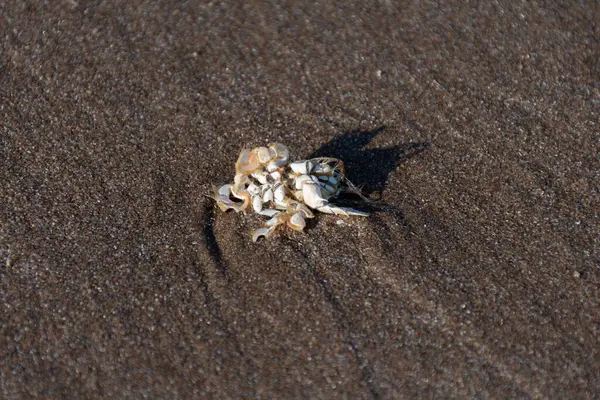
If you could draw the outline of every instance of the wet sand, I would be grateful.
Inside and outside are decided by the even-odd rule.
[[[464,2],[351,2],[213,3],[161,1],[153,4],[66,1],[55,4],[12,2],[0,9],[0,398],[384,398],[594,398],[600,396],[600,58],[599,3],[591,1],[560,4],[531,2],[468,5]],[[319,155],[343,157],[350,177],[376,202],[356,205],[373,211],[367,219],[318,215],[302,233],[282,230],[270,240],[253,244],[248,233],[263,222],[259,216],[221,212],[207,196],[212,186],[231,181],[239,149],[276,141],[287,144],[296,159]]]

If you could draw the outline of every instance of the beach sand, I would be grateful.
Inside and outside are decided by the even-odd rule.
[[[600,394],[600,30],[598,2],[419,2],[244,2],[160,2],[8,1],[0,10],[0,398],[383,398],[597,398]],[[376,201],[352,205],[373,212],[368,219],[318,215],[302,233],[281,229],[273,238],[253,244],[248,234],[265,220],[253,214],[222,213],[210,198],[211,187],[231,181],[239,150],[276,141],[287,144],[296,160],[318,155],[343,157],[349,178]]]

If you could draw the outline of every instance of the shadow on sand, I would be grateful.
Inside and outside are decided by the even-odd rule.
[[[364,149],[378,134],[386,130],[383,126],[370,131],[357,130],[345,132],[337,136],[312,153],[308,158],[323,157],[331,157],[338,158],[344,161],[347,178],[357,186],[361,188],[363,193],[368,196],[377,193],[380,200],[391,173],[401,164],[421,153],[429,146],[429,142],[413,142],[385,148],[373,149]]]
[[[385,130],[383,126],[371,131],[364,131],[358,130],[345,132],[337,136],[312,153],[308,158],[323,157],[331,157],[338,158],[344,161],[347,178],[363,192],[371,201],[366,201],[353,194],[343,194],[334,200],[336,205],[353,207],[371,213],[369,219],[381,227],[375,231],[382,240],[383,247],[391,251],[390,244],[395,242],[388,226],[380,213],[390,215],[405,233],[406,237],[410,239],[413,232],[410,222],[406,219],[403,211],[394,205],[383,203],[382,195],[392,172],[400,165],[417,155],[423,152],[430,146],[430,142],[412,142],[384,148],[365,148],[376,136]]]

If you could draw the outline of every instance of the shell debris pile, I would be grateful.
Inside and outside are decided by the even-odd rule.
[[[368,213],[350,208],[336,206],[329,201],[344,191],[352,192],[360,195],[360,191],[345,178],[343,161],[335,158],[319,158],[290,162],[289,151],[285,144],[273,143],[265,147],[258,147],[251,150],[242,150],[235,165],[236,173],[233,184],[226,184],[215,190],[214,198],[221,210],[226,211],[231,209],[238,212],[250,209],[257,213],[271,218],[262,227],[252,232],[252,239],[255,243],[259,238],[271,236],[278,226],[285,224],[294,230],[302,231],[306,224],[305,219],[314,217],[313,210],[324,213],[348,216],[368,216]]]

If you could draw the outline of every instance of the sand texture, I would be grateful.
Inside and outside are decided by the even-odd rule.
[[[163,1],[7,1],[0,3],[0,398],[210,398],[315,399],[518,398],[596,398],[600,397],[600,6],[597,1],[320,1],[243,2]],[[208,196],[212,187],[233,179],[235,159],[241,148],[275,141],[286,143],[295,159],[324,155],[344,158],[350,179],[376,201],[366,205],[347,197],[343,202],[373,212],[369,219],[318,215],[301,234],[284,228],[271,239],[252,244],[249,233],[265,220],[254,214],[222,213]]]

